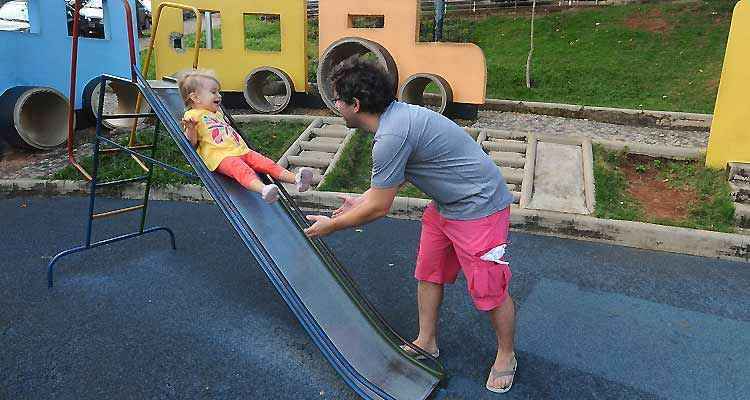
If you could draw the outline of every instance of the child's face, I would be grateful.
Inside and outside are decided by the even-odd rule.
[[[219,85],[214,81],[210,79],[203,79],[202,83],[198,89],[190,94],[190,97],[193,104],[193,108],[207,110],[213,112],[217,112],[220,107],[221,97],[219,90]]]

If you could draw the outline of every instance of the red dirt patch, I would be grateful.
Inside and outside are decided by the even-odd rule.
[[[658,9],[651,9],[648,13],[638,12],[632,15],[625,20],[625,24],[629,29],[636,30],[645,31],[653,33],[664,33],[670,30],[671,27],[667,21],[662,16],[662,12]]]
[[[653,166],[654,158],[630,154],[619,168],[626,176],[629,184],[628,193],[641,203],[646,217],[653,219],[685,220],[688,216],[690,204],[698,200],[698,194],[693,189],[678,189],[670,187],[663,179],[659,177],[659,173]],[[647,166],[646,172],[639,172],[635,169],[640,165]],[[669,160],[662,160],[663,164]]]

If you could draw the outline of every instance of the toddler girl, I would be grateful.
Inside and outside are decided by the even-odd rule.
[[[249,190],[260,193],[263,199],[270,204],[279,198],[279,188],[274,184],[265,185],[255,173],[266,173],[283,182],[295,183],[299,192],[303,192],[309,189],[313,174],[312,168],[302,167],[296,175],[280,166],[268,158],[250,149],[239,134],[226,122],[220,108],[221,99],[219,82],[210,72],[192,70],[182,74],[178,80],[178,85],[187,110],[183,117],[183,126],[188,139],[209,169],[230,177]]]

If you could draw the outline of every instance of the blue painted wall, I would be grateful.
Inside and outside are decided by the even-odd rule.
[[[70,74],[72,37],[68,36],[65,6],[63,0],[28,0],[29,17],[31,26],[30,32],[16,32],[0,31],[0,94],[15,86],[40,86],[56,88],[68,98],[70,87]],[[79,38],[76,108],[80,109],[83,88],[92,80],[104,73],[130,78],[128,41],[124,6],[121,0],[103,0],[104,12],[105,39]],[[133,0],[128,0],[133,14],[133,23],[136,24],[135,5]],[[138,54],[137,29],[134,25],[134,36],[136,36],[136,54]]]

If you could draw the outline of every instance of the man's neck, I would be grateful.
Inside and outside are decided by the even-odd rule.
[[[365,113],[360,116],[360,128],[370,133],[374,133],[378,131],[380,118],[382,114]]]

